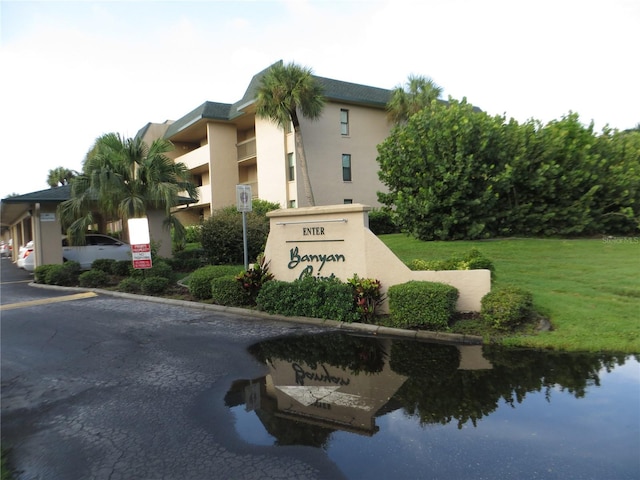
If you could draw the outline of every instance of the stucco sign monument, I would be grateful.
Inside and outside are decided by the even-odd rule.
[[[480,302],[483,296],[491,290],[490,270],[422,271],[412,271],[391,252],[368,228],[368,213],[371,207],[361,204],[338,205],[276,210],[267,214],[270,219],[270,232],[265,249],[265,257],[269,264],[270,271],[277,280],[292,281],[306,275],[322,278],[334,276],[344,281],[356,274],[362,278],[374,278],[381,281],[383,293],[393,285],[415,280],[442,282],[456,287],[460,293],[456,308],[460,311],[480,311]],[[381,312],[388,311],[386,301],[381,307]]]

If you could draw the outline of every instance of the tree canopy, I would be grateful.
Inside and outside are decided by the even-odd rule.
[[[409,118],[406,124],[398,126],[378,148],[379,178],[389,189],[388,193],[379,193],[380,202],[394,209],[401,228],[423,240],[473,239],[511,235],[586,235],[600,233],[612,234],[637,232],[640,224],[640,133],[605,129],[600,135],[594,132],[593,125],[584,126],[575,112],[544,125],[534,119],[522,124],[512,120],[479,112],[466,102],[449,99],[448,104],[434,103]]]
[[[442,93],[442,88],[435,83],[431,78],[418,75],[410,75],[405,85],[398,86],[392,91],[390,99],[387,105],[387,114],[389,121],[395,124],[405,123],[414,114],[426,107],[430,106],[433,101],[437,101],[440,97]]]
[[[108,133],[98,138],[86,157],[81,174],[71,180],[71,198],[60,205],[59,210],[63,226],[73,238],[75,243],[82,243],[86,229],[93,224],[104,224],[104,220],[122,220],[125,229],[127,219],[144,216],[149,208],[164,210],[166,217],[166,223],[176,226],[181,232],[181,226],[171,213],[173,208],[178,205],[180,193],[184,192],[192,198],[197,199],[197,189],[191,181],[189,170],[182,162],[175,163],[165,154],[173,149],[173,145],[167,140],[157,139],[149,146],[138,138],[125,138],[115,133]]]

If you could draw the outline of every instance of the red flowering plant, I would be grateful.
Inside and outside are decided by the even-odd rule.
[[[361,320],[365,323],[370,323],[374,320],[375,316],[376,307],[382,303],[383,297],[381,290],[381,282],[376,279],[361,278],[356,274],[351,278],[346,281],[352,288],[355,310],[361,316]]]
[[[247,294],[252,304],[255,304],[259,292],[265,282],[273,279],[273,274],[270,273],[268,268],[269,264],[261,254],[258,258],[258,262],[254,264],[247,270],[242,272],[234,278],[240,283],[242,288]]]

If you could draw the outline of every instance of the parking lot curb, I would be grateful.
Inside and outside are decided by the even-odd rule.
[[[158,303],[199,310],[209,311],[254,319],[264,319],[319,326],[334,329],[350,331],[377,336],[392,337],[451,344],[482,345],[484,340],[479,336],[421,330],[410,330],[369,324],[342,322],[333,320],[308,317],[275,315],[258,310],[197,302],[144,295],[94,288],[54,286],[32,282],[28,285],[32,287],[62,291],[89,292],[121,298]]]

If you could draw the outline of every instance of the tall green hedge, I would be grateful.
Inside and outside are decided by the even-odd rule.
[[[422,281],[411,281],[406,283],[390,286],[387,293],[389,304],[391,324],[396,327],[405,328],[419,327],[435,330],[446,330],[454,312],[459,293],[456,288],[442,283]]]

